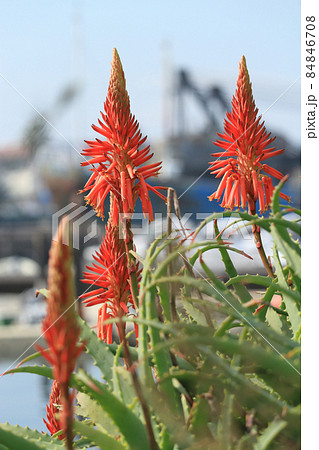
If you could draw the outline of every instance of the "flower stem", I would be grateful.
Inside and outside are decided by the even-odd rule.
[[[256,247],[267,273],[271,278],[275,278],[272,268],[268,259],[265,253],[265,251],[262,242],[260,231],[260,227],[254,224],[252,226],[252,231],[254,235]],[[249,207],[249,212],[252,216],[256,214],[256,207],[254,202],[254,207]]]
[[[65,437],[65,444],[67,450],[73,450],[73,434],[72,427],[73,417],[71,401],[68,385],[63,384],[61,387],[62,410],[63,417],[63,421]]]
[[[173,322],[179,321],[179,317],[177,312],[176,305],[175,285],[171,282],[169,285],[169,300],[171,320]],[[168,187],[167,198],[167,239],[171,239],[172,227],[172,199],[173,189]],[[169,277],[173,275],[174,272],[173,267],[173,261],[168,266],[167,273]],[[168,246],[168,254],[173,253],[173,246],[171,242]]]
[[[125,224],[125,247],[129,272],[129,278],[132,297],[136,308],[138,308],[138,297],[139,293],[138,288],[138,282],[136,268],[136,262],[134,256],[129,251],[134,250],[133,239],[131,228],[131,221],[126,219]]]
[[[264,266],[268,274],[271,278],[275,277],[272,269],[269,262],[264,250],[264,248],[262,242],[260,231],[260,227],[255,225],[252,225],[252,229],[255,239],[256,247],[257,249]]]
[[[155,439],[152,426],[150,413],[148,405],[142,391],[140,383],[137,375],[135,366],[132,360],[128,345],[126,336],[124,334],[123,343],[123,350],[126,364],[129,372],[131,376],[133,385],[136,393],[141,405],[145,421],[146,427],[147,432],[151,450],[158,450],[158,446]]]

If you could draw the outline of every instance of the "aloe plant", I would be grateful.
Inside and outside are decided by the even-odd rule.
[[[8,424],[0,424],[0,448],[13,450],[46,448],[51,449],[69,448],[134,449],[208,449],[229,450],[249,449],[260,450],[268,448],[281,449],[300,447],[300,314],[301,296],[300,263],[300,220],[289,221],[284,217],[288,209],[280,204],[280,198],[286,197],[281,191],[286,179],[282,177],[277,187],[272,192],[269,181],[254,170],[245,172],[246,179],[252,176],[248,201],[249,211],[214,213],[203,221],[194,233],[190,245],[184,238],[162,235],[149,246],[144,259],[135,253],[129,228],[125,243],[127,267],[121,263],[125,277],[125,293],[116,298],[115,289],[107,292],[107,301],[114,297],[114,313],[98,317],[99,336],[72,310],[72,325],[79,335],[78,341],[72,343],[76,355],[83,347],[102,375],[99,380],[80,368],[68,374],[69,387],[77,392],[74,410],[76,418],[67,425],[72,427],[65,440],[63,427],[52,435]],[[238,254],[245,258],[250,255],[224,241],[218,219],[234,216],[237,226],[252,226],[257,247],[269,275],[238,274],[231,256]],[[32,364],[42,354],[38,352],[27,358],[16,368],[9,370],[5,374],[31,373],[54,379],[56,368]],[[245,194],[244,179],[221,182],[221,187],[212,197],[218,199],[222,190],[227,189],[227,207],[239,206],[239,193]],[[206,260],[207,251],[219,253],[225,266],[226,278],[218,278]],[[132,182],[134,192],[144,196],[144,208],[150,209],[148,194],[151,186],[145,186],[135,170],[139,185]],[[263,136],[264,149],[269,142],[253,109],[248,110],[251,125],[256,133]],[[261,229],[270,234],[273,242],[273,254],[267,258],[261,242]],[[247,68],[242,60],[240,89],[248,89],[248,100],[253,103]],[[197,243],[196,238],[204,226],[213,226],[217,238]],[[116,52],[116,68],[122,80],[115,90],[115,98],[125,91],[122,69]],[[128,321],[135,325],[136,345],[130,345],[125,325]],[[110,331],[115,323],[121,340],[118,345],[111,340]],[[269,207],[271,211],[266,218],[256,215],[257,197],[262,211]],[[130,182],[121,174],[119,190],[123,193]],[[127,314],[127,303],[130,298],[136,309],[136,316]],[[61,288],[72,285],[72,272],[68,271]],[[89,300],[101,304],[102,287]],[[100,172],[92,176],[101,189],[104,182]],[[133,126],[131,114],[127,111],[127,131]],[[93,264],[94,278],[101,272],[101,268]],[[118,229],[114,227],[112,240],[118,242]],[[257,298],[250,287],[253,283],[261,295]],[[108,286],[118,277],[117,273],[107,279]],[[121,194],[117,192],[118,209],[122,204]],[[167,207],[172,208],[171,193],[170,188]],[[128,97],[124,94],[125,108],[129,111]],[[92,202],[102,208],[98,195]],[[91,145],[91,150],[97,151],[101,143]],[[175,197],[175,211],[180,218],[179,208]],[[51,362],[50,351],[41,350]],[[50,299],[53,293],[41,290]],[[113,203],[111,220],[116,216]],[[125,167],[130,175],[133,167]],[[110,249],[104,248],[104,252],[110,254]],[[111,124],[104,114],[105,123]],[[223,164],[215,165],[219,171]],[[271,174],[268,165],[264,170]],[[175,274],[172,267],[179,267]]]
[[[195,258],[186,256],[194,244],[186,246],[175,239],[172,252],[162,258],[158,258],[172,242],[164,237],[153,242],[144,259],[139,293],[140,309],[138,318],[121,318],[139,325],[138,346],[128,349],[138,373],[144,401],[148,404],[154,436],[157,448],[245,448],[264,449],[271,443],[277,448],[297,445],[300,435],[300,287],[298,271],[299,257],[299,245],[277,221],[282,213],[279,203],[279,185],[274,193],[271,213],[268,218],[269,231],[274,241],[274,278],[255,275],[239,276],[231,262],[231,250],[219,238],[216,242],[202,243],[198,255],[205,275],[190,274],[188,266],[194,264]],[[81,334],[81,341],[86,343],[86,351],[101,372],[102,383],[80,369],[72,375],[70,384],[78,391],[76,413],[83,419],[74,423],[74,432],[82,438],[73,442],[75,448],[98,446],[102,448],[151,448],[141,404],[130,373],[123,365],[123,344],[108,345],[101,341],[82,319],[78,318]],[[61,448],[61,441],[56,437],[2,423],[0,430],[0,440],[11,449],[21,448],[23,438],[30,448]],[[205,262],[205,249],[207,245],[222,253],[229,279],[223,281],[217,278]],[[177,308],[180,321],[172,323],[166,303],[167,299],[160,287],[176,283],[179,289]],[[52,370],[46,366],[22,365],[7,373],[29,372],[52,378]],[[167,265],[174,259],[180,259],[184,266],[177,275],[167,276]],[[246,285],[251,283],[258,285],[264,294],[256,306]],[[272,307],[272,300],[276,294],[282,297],[281,307]],[[245,220],[253,221],[262,227],[264,219],[246,216]],[[280,245],[282,258],[278,259],[277,234],[286,245]],[[160,296],[161,314],[159,318],[155,296]],[[204,305],[213,323],[208,325],[203,310]],[[214,213],[205,223],[216,220]]]

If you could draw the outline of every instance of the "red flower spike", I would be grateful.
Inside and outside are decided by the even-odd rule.
[[[101,112],[102,120],[98,120],[99,126],[91,125],[94,130],[103,136],[104,140],[87,141],[89,147],[84,150],[82,154],[89,159],[81,164],[84,166],[98,164],[98,168],[92,167],[93,173],[81,192],[86,192],[85,201],[97,211],[97,215],[104,218],[104,201],[109,192],[113,193],[118,211],[124,213],[127,218],[134,212],[134,207],[138,197],[142,196],[142,207],[144,216],[148,216],[149,221],[153,220],[153,214],[149,197],[150,190],[166,200],[158,191],[158,187],[151,187],[144,182],[147,178],[158,175],[161,168],[161,162],[144,165],[152,156],[149,146],[141,148],[147,137],[142,137],[137,120],[131,113],[129,97],[126,88],[126,83],[121,61],[116,50],[114,48],[111,73],[107,96],[104,106],[104,113]],[[112,219],[114,225],[119,224],[116,215]]]
[[[48,405],[46,405],[47,416],[47,420],[43,419],[43,421],[51,434],[52,435],[56,433],[62,429],[59,416],[60,415],[61,401],[61,392],[58,384],[56,380],[54,380],[52,386]],[[66,437],[63,433],[57,437],[62,440]]]
[[[84,345],[78,345],[80,333],[80,329],[77,323],[77,319],[75,314],[73,277],[71,267],[72,262],[71,257],[71,248],[63,242],[67,242],[68,232],[68,221],[64,217],[59,226],[56,236],[53,238],[49,255],[48,289],[49,293],[47,300],[47,310],[46,315],[42,323],[43,334],[48,344],[48,349],[44,349],[39,346],[36,347],[41,351],[43,357],[52,365],[54,378],[58,384],[61,392],[61,398],[62,410],[60,413],[60,422],[69,446],[71,445],[73,437],[72,427],[73,413],[72,403],[73,401],[73,395],[69,393],[69,382],[78,357],[84,349]]]
[[[215,199],[219,201],[223,192],[224,194],[221,206],[228,209],[248,207],[249,212],[255,215],[257,199],[259,202],[259,208],[261,212],[268,209],[271,201],[273,186],[270,175],[280,180],[284,176],[277,170],[270,167],[262,161],[282,153],[283,149],[277,150],[269,146],[274,140],[266,130],[264,124],[258,116],[258,111],[253,98],[251,84],[244,55],[239,65],[239,73],[236,91],[232,101],[232,111],[226,113],[226,118],[224,122],[224,134],[217,133],[220,138],[214,144],[225,151],[211,154],[218,159],[210,164],[212,173],[218,178],[222,179],[216,191],[208,197],[210,201]],[[282,198],[289,201],[289,197],[280,192]],[[227,159],[220,160],[221,156]]]
[[[130,289],[130,274],[129,270],[137,272],[138,282],[140,278],[140,272],[137,264],[128,268],[125,245],[125,241],[119,237],[119,228],[113,224],[112,218],[113,216],[112,206],[111,205],[110,218],[105,229],[105,235],[99,249],[93,257],[98,264],[94,263],[90,266],[87,266],[88,271],[84,272],[82,282],[87,284],[94,285],[95,289],[82,295],[83,303],[87,306],[102,304],[99,310],[97,327],[98,335],[102,340],[112,344],[112,324],[105,324],[106,320],[110,318],[122,317],[128,315],[130,306],[136,308]],[[119,333],[120,339],[122,335]]]

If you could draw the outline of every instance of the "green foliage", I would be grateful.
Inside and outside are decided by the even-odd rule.
[[[277,435],[287,426],[287,422],[283,420],[274,420],[262,433],[258,438],[255,445],[254,446],[254,450],[263,450],[267,449]]]
[[[300,230],[299,221],[291,222],[284,218],[285,211],[279,204],[280,183],[274,193],[271,213],[267,219],[236,212],[238,225],[257,225],[272,235],[274,246],[271,262],[274,272],[274,278],[257,275],[238,275],[231,258],[235,251],[246,257],[242,250],[231,247],[224,242],[218,227],[218,217],[229,217],[231,213],[214,214],[201,224],[194,236],[206,225],[213,222],[217,240],[186,245],[176,240],[168,240],[163,236],[152,243],[143,261],[143,268],[139,291],[139,317],[122,319],[138,323],[139,336],[137,349],[128,347],[132,363],[128,371],[124,364],[128,356],[123,345],[103,343],[83,320],[79,319],[81,330],[81,341],[86,343],[86,351],[100,370],[103,381],[99,381],[80,369],[72,375],[71,386],[78,391],[75,413],[84,420],[74,422],[74,432],[82,438],[74,443],[75,448],[98,446],[102,449],[216,449],[220,450],[243,449],[289,448],[293,441],[297,447],[300,440],[300,246],[295,236]],[[0,428],[1,448],[20,449],[63,448],[63,442],[46,434],[1,423]],[[225,266],[226,279],[219,279],[205,261],[207,250],[220,253]],[[29,372],[52,378],[52,370],[45,366],[22,366],[7,373]],[[173,282],[177,293],[178,320],[172,323],[170,289]],[[173,275],[167,268],[174,262],[181,270]],[[261,295],[257,301],[250,285],[257,286]],[[195,270],[195,261],[199,261],[202,271]],[[155,447],[150,438],[150,427],[156,442]],[[26,363],[40,355],[34,354]],[[145,421],[148,413],[151,422]]]
[[[47,434],[43,434],[36,430],[32,430],[27,427],[24,428],[17,425],[14,426],[7,423],[5,424],[0,424],[0,442],[11,450],[19,450],[24,449],[29,450],[44,449],[53,450],[64,449],[65,447],[64,443],[60,440],[53,438]]]
[[[75,432],[79,433],[79,434],[88,438],[92,445],[98,445],[101,449],[118,450],[124,450],[126,447],[119,442],[114,439],[106,434],[83,422],[76,421],[73,426]]]
[[[99,368],[104,379],[111,389],[112,387],[112,368],[114,361],[114,356],[109,348],[105,346],[102,342],[97,336],[95,332],[79,317],[78,322],[81,328],[81,341],[86,343],[86,350],[88,354],[92,357],[94,365],[95,365]]]

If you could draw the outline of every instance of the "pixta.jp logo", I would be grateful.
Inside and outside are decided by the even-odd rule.
[[[67,214],[72,231],[71,235],[72,243],[68,242],[63,242],[64,244],[69,245],[71,244],[74,249],[80,249],[80,243],[86,244],[91,239],[98,236],[98,227],[96,218],[92,219],[96,215],[95,211],[84,206],[80,206],[74,202],[73,202],[62,208],[52,215],[52,239],[54,239],[59,223],[63,216]],[[70,237],[65,235],[62,240],[69,241]]]

